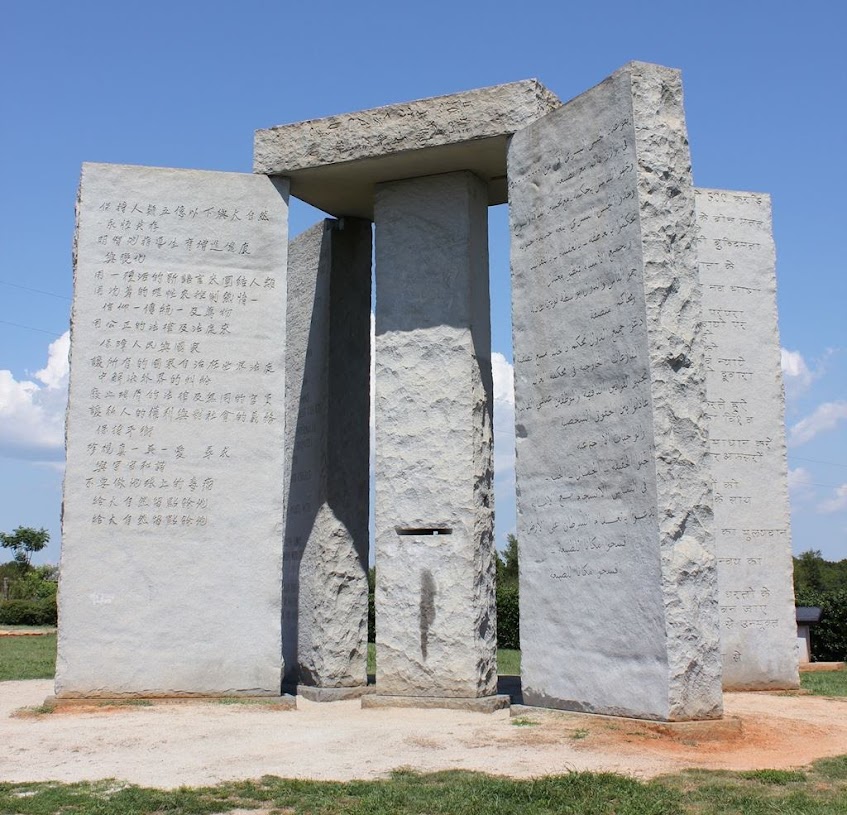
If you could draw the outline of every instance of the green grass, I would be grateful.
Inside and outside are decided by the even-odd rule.
[[[214,786],[163,791],[106,781],[71,784],[45,783],[0,783],[0,811],[6,815],[146,815],[159,812],[171,815],[198,815],[257,808],[294,815],[389,815],[479,815],[551,815],[559,812],[574,815],[685,815],[837,815],[847,813],[847,756],[819,761],[802,772],[769,770],[740,773],[693,770],[645,782],[608,773],[576,773],[525,780],[497,778],[477,773],[455,771],[426,774],[400,770],[387,779],[344,783],[286,780],[269,776],[254,781],[232,782]]]
[[[847,669],[837,670],[838,671],[810,672],[801,674],[801,687],[814,695],[847,697]]]
[[[39,636],[15,637],[0,637],[0,681],[34,679],[46,679],[54,677],[56,657],[56,634]]]
[[[676,775],[660,777],[658,782],[682,793],[686,803],[682,812],[713,815],[836,815],[847,813],[847,756],[818,760],[804,771],[760,770],[741,772],[690,770]]]
[[[215,787],[161,791],[107,782],[71,784],[0,784],[0,811],[9,815],[88,814],[131,815],[164,812],[174,815],[193,813],[225,813],[238,808],[263,808],[290,813],[365,815],[398,815],[432,813],[463,815],[539,815],[543,813],[577,813],[589,815],[682,815],[682,795],[664,785],[641,782],[609,774],[573,774],[530,781],[499,779],[473,773],[452,771],[425,775],[402,771],[385,780],[343,783],[284,780],[269,776],[256,781],[223,784]]]
[[[521,668],[521,653],[519,650],[503,649],[498,649],[497,656],[498,673],[501,675],[512,675],[519,676]]]
[[[511,726],[523,727],[527,727],[536,726],[540,723],[527,717],[514,717],[510,719]]]

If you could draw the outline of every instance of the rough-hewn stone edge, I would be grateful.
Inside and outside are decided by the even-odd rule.
[[[374,693],[362,695],[361,708],[408,708],[461,710],[470,712],[491,713],[510,707],[510,698],[506,693],[483,697],[446,697],[424,696],[396,696]]]
[[[474,175],[468,185],[470,197],[470,238],[471,332],[476,369],[472,381],[472,446],[474,482],[473,487],[473,506],[475,510],[473,529],[473,601],[475,612],[473,646],[477,655],[478,692],[484,696],[495,694],[497,689],[496,582],[496,563],[494,534],[493,443],[493,373],[491,361],[491,333],[488,237],[488,207],[484,185]]]
[[[97,706],[118,706],[201,703],[259,704],[273,709],[288,710],[297,710],[296,697],[290,694],[274,695],[233,693],[229,694],[191,694],[157,695],[133,694],[117,695],[113,693],[101,696],[95,695],[82,696],[78,695],[71,696],[61,695],[49,696],[45,699],[44,706],[56,708],[73,708]]]
[[[283,599],[297,597],[297,606],[288,608],[297,614],[296,622],[283,620],[284,689],[293,688],[300,678],[301,662],[310,651],[308,633],[314,634],[318,627],[314,619],[317,612],[312,581],[316,579],[312,550],[308,547],[308,540],[319,535],[314,527],[317,522],[317,515],[326,499],[325,477],[326,471],[326,365],[309,369],[306,362],[312,325],[316,322],[328,330],[326,313],[316,316],[314,302],[318,287],[323,286],[322,294],[328,302],[330,257],[328,220],[321,220],[289,240],[286,312],[286,441],[284,454],[283,577],[282,587]],[[320,442],[308,451],[314,457],[319,485],[315,504],[308,509],[313,515],[307,541],[290,542],[291,520],[289,513],[292,502],[293,476],[298,451],[298,427],[301,421],[299,413],[302,386],[307,375],[320,381],[322,407],[313,421],[321,425]],[[309,317],[303,321],[301,311]]]
[[[76,324],[76,294],[78,290],[79,260],[79,244],[82,209],[82,191],[87,163],[82,163],[76,194],[74,213],[74,228],[71,251],[72,263],[72,296],[69,321],[68,381],[66,402],[63,420],[63,449],[67,463],[70,422],[72,403],[76,391],[69,386],[73,372]],[[59,692],[64,668],[65,634],[67,627],[63,624],[65,616],[64,610],[62,573],[67,556],[67,547],[60,543],[59,562],[59,577],[57,585],[56,667],[54,675],[54,689]],[[63,469],[60,511],[60,528],[61,540],[67,540],[65,504],[67,493],[68,466]]]
[[[659,720],[545,708],[512,703],[509,714],[513,718],[522,717],[549,718],[588,726],[601,723],[605,725],[612,724],[618,727],[633,726],[645,730],[697,741],[716,740],[738,735],[742,732],[743,727],[741,719],[736,717],[715,718],[698,720],[664,721]]]
[[[535,78],[458,93],[429,98],[256,130],[254,137],[254,173],[281,174],[301,169],[496,136],[507,136],[560,106],[562,102]],[[464,127],[454,128],[456,107],[472,107],[470,118],[465,118]]]
[[[358,585],[358,642],[355,656],[349,656],[350,674],[342,679],[335,675],[334,681],[367,685],[368,579],[370,476],[370,433],[369,429],[370,399],[371,316],[373,261],[372,221],[348,217],[332,223],[329,319],[328,378],[327,489],[328,506],[350,541],[350,552],[359,562],[351,564],[349,590],[353,593]]]
[[[303,547],[299,580],[286,576],[285,592],[290,579],[298,594],[298,623],[287,627],[296,629],[300,640],[295,647],[299,662],[289,665],[282,685],[289,690],[308,688],[318,691],[336,691],[335,685],[347,682],[365,685],[367,654],[367,510],[368,494],[367,429],[369,378],[371,235],[371,222],[355,218],[321,220],[289,241],[289,279],[296,286],[308,289],[309,310],[304,344],[295,343],[298,359],[287,370],[289,375],[297,368],[296,392],[291,391],[285,406],[293,441],[285,455],[285,481],[290,484],[297,452],[301,379],[321,380],[321,412],[309,415],[305,422],[321,424],[320,442],[311,449],[316,455],[318,490],[313,523]],[[327,621],[334,617],[350,633],[356,626],[351,616],[332,614],[326,596],[326,585],[339,580],[347,584],[346,597],[359,593],[358,647],[347,649],[334,630],[327,630]],[[307,363],[310,339],[315,331],[323,334],[323,359]],[[364,446],[364,457],[344,457],[358,433]],[[296,298],[288,300],[288,325],[300,327],[292,306],[303,306]],[[354,362],[360,377],[358,388],[351,385]],[[319,293],[322,304],[319,316],[312,296]],[[345,553],[355,557],[356,565],[341,557]],[[346,657],[347,673],[338,673]],[[286,493],[286,523],[290,494]],[[360,308],[360,317],[355,318],[355,305]],[[291,642],[282,652],[290,652]]]
[[[634,61],[621,70],[629,74],[635,132],[645,301],[650,350],[651,394],[654,423],[656,482],[669,678],[669,719],[693,719],[718,717],[722,712],[720,639],[718,609],[717,565],[709,535],[713,516],[708,453],[708,428],[705,413],[705,363],[701,337],[702,301],[696,254],[697,231],[691,165],[683,105],[682,79],[679,70]]]

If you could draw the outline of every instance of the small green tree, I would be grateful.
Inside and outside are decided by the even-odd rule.
[[[13,560],[19,567],[22,572],[28,572],[31,567],[31,559],[33,554],[45,548],[50,538],[48,531],[43,528],[37,529],[19,526],[11,533],[0,533],[0,546],[12,550]]]
[[[806,591],[817,592],[824,590],[824,568],[826,564],[819,550],[809,550],[794,558],[794,574],[795,592],[802,592]]]
[[[496,553],[496,596],[497,618],[497,636],[499,648],[520,649],[518,546],[518,540],[514,534],[508,534],[505,551]]]
[[[503,553],[497,552],[496,575],[498,586],[513,586],[517,588],[519,575],[518,556],[518,540],[514,534],[507,535],[507,545]]]

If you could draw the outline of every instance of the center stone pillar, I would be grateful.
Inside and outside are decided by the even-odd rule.
[[[375,407],[376,436],[375,477],[377,689],[379,696],[475,699],[496,693],[496,636],[493,543],[492,391],[487,244],[487,193],[485,184],[471,172],[457,172],[377,185],[375,205],[376,265]]]

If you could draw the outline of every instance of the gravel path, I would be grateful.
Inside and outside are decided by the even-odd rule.
[[[847,700],[779,694],[725,694],[726,714],[742,718],[742,732],[719,740],[699,741],[660,735],[630,721],[615,723],[583,716],[526,714],[514,725],[506,710],[493,714],[411,709],[362,710],[357,701],[318,704],[299,699],[297,711],[278,711],[263,705],[200,703],[84,708],[37,716],[20,709],[39,706],[52,692],[51,680],[0,682],[0,781],[73,781],[112,778],[158,788],[208,784],[271,774],[285,777],[342,780],[382,777],[394,768],[409,767],[423,771],[466,769],[521,778],[577,770],[615,771],[645,778],[687,767],[739,769],[800,767],[819,757],[847,753]]]

